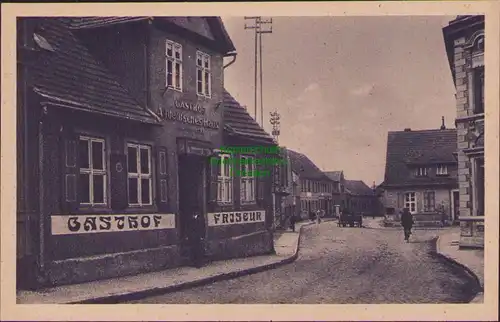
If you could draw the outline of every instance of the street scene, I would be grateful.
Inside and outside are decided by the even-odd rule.
[[[485,17],[481,15],[433,16],[217,17],[180,16],[26,17],[17,20],[17,200],[16,295],[18,304],[407,304],[484,303],[485,191],[484,129],[485,119]]]

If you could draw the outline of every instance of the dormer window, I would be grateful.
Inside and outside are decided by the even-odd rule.
[[[210,59],[209,55],[198,50],[196,55],[197,77],[196,75],[197,83],[197,94],[201,96],[210,97],[211,95],[211,76]]]
[[[179,44],[169,40],[167,40],[166,43],[166,87],[174,89],[182,92],[182,46]]]
[[[448,175],[448,169],[446,165],[438,165],[436,171],[436,175],[440,175],[443,176]]]
[[[422,177],[427,176],[427,168],[425,167],[419,167],[415,169],[415,176],[418,177]]]

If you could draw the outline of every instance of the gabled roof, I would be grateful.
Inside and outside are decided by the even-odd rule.
[[[294,171],[301,179],[306,178],[306,179],[323,180],[330,180],[308,157],[301,153],[288,149],[286,149],[290,158],[290,162],[292,167],[292,171]]]
[[[143,17],[74,17],[68,18],[71,29],[87,29],[104,27],[119,24],[139,21],[151,19],[150,20],[166,21],[175,23],[189,30],[189,22],[185,23],[179,23],[175,18],[185,18],[183,17],[167,17],[163,16],[155,17],[151,16]],[[231,52],[236,50],[234,45],[228,34],[220,17],[213,16],[211,17],[195,17],[198,18],[204,18],[206,20],[216,39],[215,39],[221,46],[222,51],[225,53]]]
[[[372,189],[366,185],[363,181],[359,180],[346,180],[345,183],[345,187],[348,192],[352,195],[363,196],[373,196],[375,195]]]
[[[53,50],[47,50],[40,48],[33,61],[28,64],[28,84],[44,101],[54,105],[64,107],[149,123],[159,123],[152,112],[148,111],[146,107],[141,106],[119,82],[115,76],[101,63],[93,57],[87,49],[70,30],[64,18],[36,18],[37,26],[34,33],[43,37]]]
[[[231,95],[230,93],[224,90],[223,104],[224,106],[224,115],[223,115],[225,126],[225,130],[231,134],[253,138],[268,144],[275,144],[273,139],[250,115]]]
[[[445,129],[443,130],[397,131],[388,133],[386,162],[384,186],[390,185],[421,184],[425,183],[440,184],[448,184],[456,182],[456,177],[434,177],[414,178],[411,168],[420,165],[457,164],[453,154],[457,149],[457,133],[455,129]]]
[[[340,182],[342,177],[343,171],[326,171],[325,174],[326,175],[332,180],[336,182]]]

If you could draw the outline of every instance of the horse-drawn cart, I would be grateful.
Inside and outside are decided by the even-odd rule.
[[[362,227],[362,215],[358,214],[346,213],[345,212],[340,214],[338,222],[338,226],[341,227],[345,227],[348,225],[351,227]]]

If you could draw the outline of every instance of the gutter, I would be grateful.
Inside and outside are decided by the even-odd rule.
[[[223,66],[223,69],[225,69],[231,65],[236,61],[237,53],[238,52],[233,51],[228,53],[223,56],[224,58],[227,57],[231,57],[233,58],[232,61],[231,61],[227,64]]]

